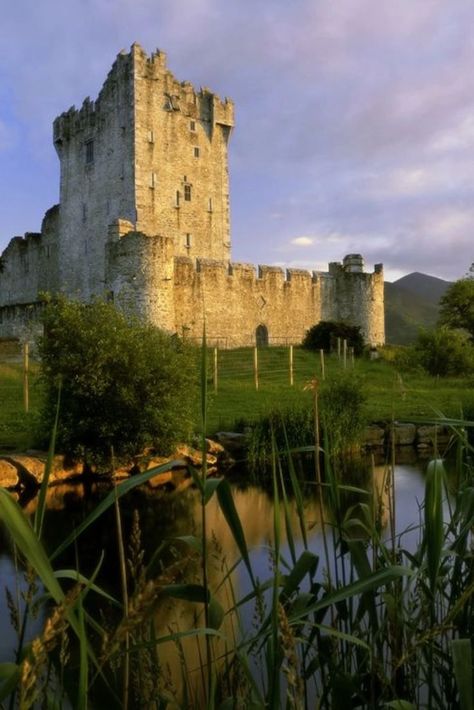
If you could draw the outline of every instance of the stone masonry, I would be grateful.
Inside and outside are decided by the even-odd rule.
[[[209,339],[230,347],[258,343],[300,342],[308,328],[321,320],[341,320],[360,326],[368,344],[384,343],[383,268],[377,264],[374,273],[364,273],[362,256],[349,254],[342,263],[330,263],[328,273],[231,263],[228,158],[228,143],[234,123],[233,103],[219,98],[206,88],[197,91],[187,82],[178,82],[167,68],[165,53],[158,51],[149,56],[135,43],[129,53],[120,52],[95,102],[87,98],[78,111],[74,106],[54,120],[53,141],[60,160],[60,203],[46,213],[40,232],[13,238],[0,258],[0,337],[21,336],[38,317],[40,292],[63,293],[74,299],[108,298],[127,312],[137,314],[164,329],[187,337],[200,338],[205,320]]]

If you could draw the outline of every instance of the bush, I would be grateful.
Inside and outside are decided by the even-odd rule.
[[[49,437],[54,421],[59,381],[61,381],[61,405],[57,446],[71,455],[83,454],[87,461],[100,462],[109,459],[112,445],[118,457],[131,457],[150,445],[162,453],[169,453],[176,442],[188,439],[191,435],[197,390],[197,369],[194,351],[175,336],[170,336],[149,325],[128,319],[111,305],[101,302],[85,304],[60,299],[47,303],[43,316],[44,334],[39,343],[42,379],[45,386],[45,401],[41,417],[41,429],[45,437]]]
[[[362,429],[366,423],[363,410],[366,399],[359,382],[352,375],[341,375],[336,379],[319,384],[319,413],[321,445],[327,435],[330,450],[332,454],[345,454],[355,447],[360,446]],[[255,471],[259,465],[263,467],[271,461],[273,440],[278,451],[282,453],[287,452],[287,445],[290,450],[315,445],[314,404],[309,402],[298,406],[275,408],[266,415],[259,418],[250,428],[248,458],[251,468]]]
[[[338,454],[346,452],[361,443],[361,436],[363,428],[366,423],[363,411],[366,398],[360,382],[351,375],[342,375],[336,379],[323,383],[320,395],[320,413],[322,426],[327,435],[331,452]]]
[[[308,329],[301,345],[306,349],[315,350],[323,349],[328,352],[337,347],[337,338],[341,338],[341,342],[346,339],[349,347],[353,347],[355,355],[360,355],[364,347],[364,340],[359,326],[351,326],[342,322],[322,321]]]
[[[434,376],[450,376],[465,375],[471,373],[474,368],[474,349],[470,342],[469,337],[466,333],[444,327],[420,331],[417,341],[413,348],[414,357],[427,372]]]

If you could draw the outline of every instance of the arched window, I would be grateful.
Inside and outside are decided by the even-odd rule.
[[[256,346],[261,347],[268,346],[268,330],[266,326],[260,323],[256,330]]]

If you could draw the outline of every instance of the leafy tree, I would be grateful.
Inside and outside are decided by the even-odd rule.
[[[323,349],[328,352],[335,347],[338,338],[347,340],[349,347],[354,347],[354,351],[357,356],[362,353],[364,345],[364,340],[359,326],[352,326],[342,322],[328,321],[320,321],[319,323],[311,327],[307,332],[303,340],[302,345],[305,349],[316,350]]]
[[[109,304],[101,302],[86,304],[59,299],[47,303],[43,315],[44,334],[39,341],[42,377],[45,388],[45,399],[41,419],[41,429],[47,438],[53,426],[59,382],[61,382],[61,405],[57,447],[71,454],[83,454],[87,462],[103,462],[109,459],[111,445],[118,457],[128,457],[141,452],[145,447],[152,446],[162,453],[169,453],[176,442],[188,439],[192,431],[197,383],[195,352],[181,340],[135,320],[130,320]]]
[[[448,376],[465,375],[471,373],[474,368],[474,349],[467,334],[444,327],[431,330],[422,330],[413,348],[416,361],[431,375]]]
[[[440,324],[454,328],[464,329],[469,333],[471,340],[474,340],[474,278],[470,277],[466,277],[455,282],[449,287],[443,296],[440,301]]]

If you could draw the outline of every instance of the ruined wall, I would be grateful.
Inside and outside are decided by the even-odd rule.
[[[56,205],[48,211],[43,220],[41,233],[26,233],[23,237],[17,236],[11,240],[2,254],[0,264],[0,306],[37,302],[39,292],[54,291],[58,285],[57,272],[57,265],[58,221],[59,209]]]
[[[132,46],[134,69],[135,103],[135,145],[137,230],[150,234],[166,235],[174,240],[176,255],[224,260],[230,260],[229,186],[227,145],[233,123],[233,104],[227,99],[223,102],[206,88],[196,92],[189,82],[179,83],[166,66],[166,54],[158,51],[150,57],[137,45]]]

